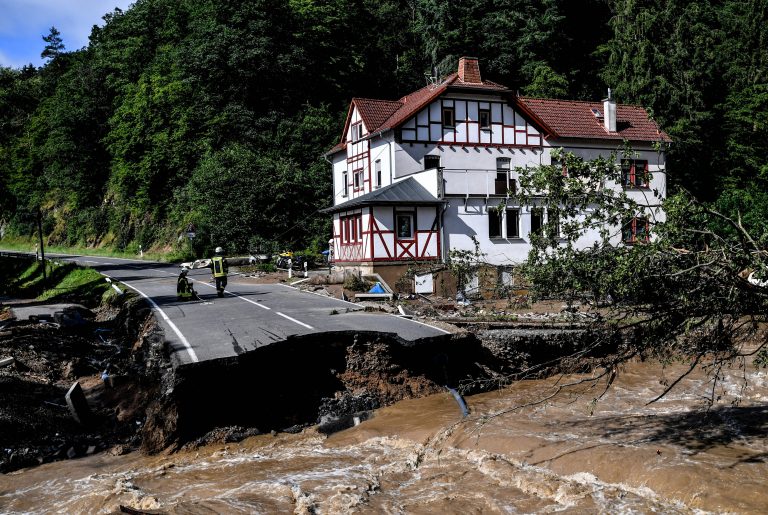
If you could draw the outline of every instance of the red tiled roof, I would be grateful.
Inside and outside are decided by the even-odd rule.
[[[371,133],[375,131],[394,113],[403,106],[399,101],[391,101],[374,99],[360,98],[353,98],[352,102],[357,108],[367,129]]]
[[[602,116],[603,108],[603,102],[592,102],[518,97],[518,102],[539,120],[555,137],[568,138],[601,139],[639,141],[671,141],[670,137],[649,117],[647,111],[639,106],[617,104],[617,114],[617,131],[613,133],[606,131],[602,119],[595,116],[591,110],[596,109]]]
[[[591,110],[596,109],[602,114],[603,106],[602,102],[589,102],[519,97],[511,101],[538,126],[551,136],[563,138],[599,139],[641,141],[671,141],[670,137],[651,119],[643,107],[628,105],[617,105],[617,132],[611,133],[605,130],[602,120],[597,118]],[[353,106],[357,107],[369,133],[396,128],[410,118],[443,93],[450,90],[471,90],[495,93],[509,93],[509,89],[497,83],[481,79],[477,61],[472,58],[462,58],[461,64],[466,82],[455,71],[436,84],[431,84],[395,101],[360,98],[354,98],[351,103],[341,140],[327,154],[338,152],[345,147],[345,138]]]

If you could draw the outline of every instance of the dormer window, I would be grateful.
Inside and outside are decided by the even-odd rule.
[[[442,121],[444,127],[455,127],[455,111],[453,107],[443,107],[442,112]]]

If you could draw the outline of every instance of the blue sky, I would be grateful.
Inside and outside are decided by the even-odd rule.
[[[41,37],[47,35],[53,25],[60,33],[67,51],[76,50],[86,46],[93,25],[103,25],[102,15],[113,11],[115,7],[125,10],[136,0],[0,0],[0,66],[18,68],[30,63],[39,67],[45,62],[39,57],[45,45]]]

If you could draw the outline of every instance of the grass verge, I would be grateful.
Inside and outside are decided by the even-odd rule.
[[[128,259],[145,259],[153,261],[166,262],[172,262],[184,260],[187,256],[177,251],[172,251],[167,253],[155,252],[144,252],[142,256],[132,252],[123,252],[109,248],[73,246],[57,246],[46,246],[44,250],[46,254],[82,254],[95,256],[125,258]],[[0,240],[0,248],[5,250],[34,253],[36,250],[37,240],[20,238],[11,238],[7,237]]]
[[[4,286],[0,290],[0,294],[24,298],[34,298],[41,301],[52,300],[58,300],[87,299],[87,303],[93,305],[99,304],[104,296],[113,291],[102,275],[92,269],[79,267],[73,263],[59,264],[46,260],[46,280],[43,279],[43,272],[42,263],[9,258],[0,260],[0,277]]]

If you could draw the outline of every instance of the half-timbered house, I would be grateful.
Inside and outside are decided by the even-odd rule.
[[[531,233],[540,230],[550,215],[536,205],[514,205],[514,193],[517,187],[517,168],[551,164],[550,150],[561,147],[588,160],[600,155],[606,157],[629,141],[637,158],[621,162],[626,174],[623,186],[643,204],[653,192],[665,195],[665,158],[662,144],[671,141],[641,107],[617,104],[610,97],[602,102],[569,101],[520,97],[502,85],[482,79],[477,58],[462,57],[457,72],[395,101],[353,97],[340,141],[326,155],[333,169],[334,205],[325,211],[333,215],[332,250],[336,264],[368,272],[399,269],[413,262],[443,261],[452,249],[475,250],[475,240],[490,264],[513,264],[527,258]],[[617,243],[632,243],[647,237],[649,220],[664,213],[650,208],[614,235]],[[597,233],[584,236],[578,244],[588,246],[598,238]]]

